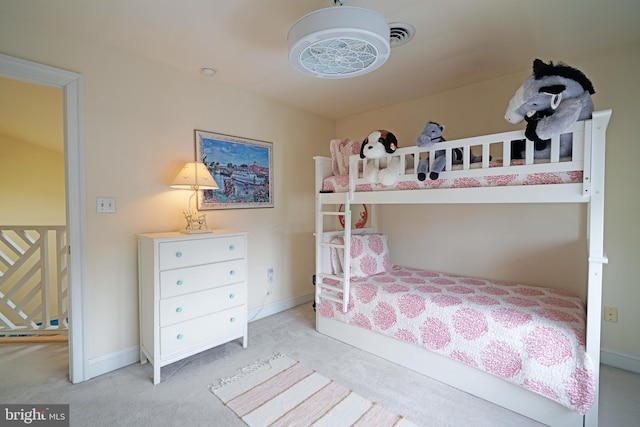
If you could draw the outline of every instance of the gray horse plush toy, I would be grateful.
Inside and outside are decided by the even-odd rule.
[[[571,155],[571,134],[563,134],[577,121],[591,118],[594,107],[591,96],[595,91],[591,82],[581,71],[562,63],[554,64],[550,61],[548,65],[538,58],[533,61],[533,72],[516,92],[510,101],[505,116],[506,121],[516,124],[527,120],[525,136],[535,143],[535,149],[534,158],[550,158],[550,141],[553,136],[560,135],[560,157]],[[524,153],[518,153],[523,142],[519,141],[513,150],[516,158]]]
[[[445,128],[444,126],[430,120],[426,125],[422,132],[416,140],[416,146],[424,148],[428,148],[439,142],[446,141],[442,135],[442,133]],[[445,169],[446,161],[445,150],[438,150],[435,154],[435,158],[429,176],[431,180],[437,180],[440,173]],[[429,158],[423,158],[418,164],[417,175],[418,181],[424,181],[429,170]],[[452,164],[463,164],[463,151],[459,148],[452,149]],[[482,156],[476,156],[470,152],[470,163],[482,162]]]

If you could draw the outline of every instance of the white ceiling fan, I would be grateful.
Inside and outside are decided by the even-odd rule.
[[[416,31],[411,25],[398,23],[390,25],[382,16],[371,10],[358,7],[343,6],[343,0],[333,0],[334,6],[318,10],[303,16],[293,25],[288,34],[289,56],[292,65],[303,73],[314,77],[333,79],[356,77],[373,71],[383,65],[389,57],[391,47],[406,44]]]

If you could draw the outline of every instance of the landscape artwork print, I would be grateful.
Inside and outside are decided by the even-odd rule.
[[[264,208],[273,207],[273,186],[272,143],[244,138],[196,130],[195,134],[196,146],[196,160],[204,163],[213,176],[219,188],[218,190],[201,190],[198,199],[199,210],[247,208]]]

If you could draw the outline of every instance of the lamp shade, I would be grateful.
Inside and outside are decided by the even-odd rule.
[[[182,189],[199,190],[211,189],[212,190],[219,189],[219,187],[211,174],[204,164],[200,162],[189,162],[191,163],[186,163],[171,185],[172,188]]]

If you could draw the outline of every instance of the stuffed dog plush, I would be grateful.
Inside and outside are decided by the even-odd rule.
[[[367,138],[363,141],[360,152],[360,158],[365,159],[364,177],[367,181],[372,183],[379,182],[385,185],[394,185],[400,172],[400,159],[395,157],[388,159],[383,158],[388,154],[393,154],[396,150],[398,146],[398,141],[394,134],[385,130],[375,130],[369,134]],[[374,166],[368,159],[381,159],[379,162],[379,169]]]
[[[370,159],[383,157],[385,153],[392,154],[396,151],[398,144],[397,139],[393,133],[385,130],[377,130],[370,133],[367,138],[363,141],[360,152],[361,159],[367,158]]]

